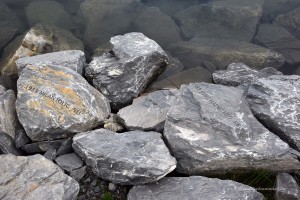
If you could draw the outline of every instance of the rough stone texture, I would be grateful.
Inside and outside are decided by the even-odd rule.
[[[65,141],[63,141],[61,145],[57,151],[57,156],[65,154],[71,153],[73,152],[72,143],[72,138],[70,138],[66,139]]]
[[[186,42],[180,42],[170,45],[169,50],[174,56],[179,58],[182,63],[186,66],[192,67],[196,67],[204,63],[210,63],[218,69],[221,70],[226,68],[230,64],[234,62],[241,62],[255,69],[261,69],[267,67],[272,67],[277,69],[283,65],[285,61],[283,56],[273,51],[263,47],[253,44],[241,41],[233,40],[218,39],[208,38],[196,38]]]
[[[7,133],[10,136],[14,139],[18,126],[18,119],[17,117],[15,105],[16,99],[15,93],[11,90],[8,90],[4,92],[4,90],[2,86],[0,86],[2,89],[2,94],[0,94],[0,131]]]
[[[247,100],[249,104],[250,108],[253,113],[264,125],[266,127],[282,138],[285,141],[292,147],[299,151],[300,149],[300,137],[299,133],[300,129],[300,120],[299,116],[300,108],[300,98],[299,94],[300,90],[300,76],[293,75],[293,76],[279,76],[270,76],[272,77],[258,79],[252,82],[249,88],[247,96]]]
[[[83,161],[74,153],[70,153],[72,154],[68,154],[62,155],[56,158],[55,161],[61,168],[69,172],[71,172],[73,170],[81,168],[83,165]]]
[[[99,92],[91,86],[88,83],[84,78],[74,71],[70,69],[58,66],[50,65],[29,65],[20,73],[20,77],[18,81],[18,95],[16,105],[17,113],[20,121],[30,139],[34,141],[49,140],[62,138],[66,138],[76,133],[90,130],[102,124],[109,115],[110,109],[108,100]]]
[[[269,24],[260,24],[259,27],[258,31],[254,39],[255,43],[264,46],[277,52],[281,54],[285,57],[285,61],[289,64],[292,65],[299,64],[300,62],[300,41],[296,38],[284,28],[277,25]]]
[[[122,124],[121,125],[120,120],[121,120],[118,115],[114,114],[110,114],[110,118],[106,120],[105,121],[104,128],[114,132],[120,132],[124,130],[124,128]]]
[[[290,175],[282,172],[277,174],[276,185],[276,189],[274,197],[275,200],[299,200],[300,198],[300,192],[299,187],[297,183],[294,178]]]
[[[55,199],[60,200],[76,200],[79,190],[79,184],[75,180],[63,173],[63,171],[51,161],[47,159],[40,155],[37,155],[25,157],[19,157],[11,155],[1,155],[0,158],[1,163],[0,168],[0,198],[4,200],[22,199],[25,200],[51,200]]]
[[[119,110],[118,114],[124,122],[125,127],[129,130],[136,130],[153,131],[162,132],[164,127],[166,116],[176,96],[176,90],[160,90],[162,91],[157,91],[144,95],[133,100],[132,105],[126,107],[120,110]]]
[[[235,39],[250,42],[255,34],[256,27],[262,14],[263,6],[263,0],[220,0],[218,1],[211,1],[207,3],[194,6],[181,11],[176,14],[175,18],[178,22],[181,28],[183,35],[188,39],[195,37],[207,37],[229,39]]]
[[[7,134],[3,132],[0,132],[0,155],[1,153],[8,154],[21,155],[20,151],[16,148],[13,138]]]
[[[83,75],[83,70],[86,64],[86,60],[84,52],[83,52],[79,50],[66,50],[68,51],[64,51],[49,53],[28,57],[21,58],[19,59],[15,62],[19,72],[23,70],[27,65],[40,65],[44,64],[49,65],[57,65],[65,67],[73,70],[77,72],[81,75]]]
[[[156,183],[139,186],[134,186],[129,192],[127,200],[164,200],[168,199],[177,200],[209,200],[222,199],[239,200],[243,199],[252,200],[263,200],[264,196],[253,188],[249,186],[229,180],[222,180],[214,178],[209,178],[198,176],[192,176],[190,177],[170,177],[164,178]]]
[[[28,154],[34,154],[47,152],[50,149],[55,149],[57,150],[62,144],[65,140],[55,140],[51,141],[45,141],[33,143],[27,144],[23,146],[22,145],[22,150],[23,150]]]
[[[152,132],[133,131],[120,134],[109,131],[105,129],[101,129],[93,131],[79,134],[73,138],[73,150],[86,162],[88,166],[92,168],[95,174],[101,178],[108,180],[114,183],[128,185],[142,184],[155,181],[160,179],[172,171],[176,168],[176,160],[170,154],[168,149],[165,145],[163,141],[160,133]]]
[[[281,75],[283,74],[279,71],[271,67],[262,69],[263,70],[256,70],[252,69],[248,66],[242,63],[231,63],[227,68],[227,70],[220,70],[213,73],[213,79],[216,84],[218,84],[230,86],[234,86],[236,87],[243,84],[249,84],[254,80],[259,79],[257,78],[268,77],[274,75]]]
[[[20,130],[17,130],[15,137],[15,143],[17,148],[21,148],[22,147],[25,145],[30,142],[30,140],[26,134],[26,132],[22,129],[18,129]]]
[[[76,180],[78,181],[82,179],[85,175],[86,173],[86,168],[88,167],[84,166],[78,169],[73,170],[70,172],[70,176]]]
[[[7,46],[4,50],[0,64],[1,73],[9,75],[14,74],[18,74],[18,71],[15,62],[17,59],[30,56],[47,53],[68,50],[84,50],[82,42],[78,39],[70,32],[53,25],[38,24],[33,27],[26,33],[24,35],[17,38]]]
[[[274,21],[274,23],[276,23],[284,27],[285,28],[292,34],[299,39],[300,39],[300,7],[299,7],[295,9],[286,14],[279,15]]]
[[[300,168],[300,162],[290,154],[290,147],[258,122],[252,114],[242,93],[239,89],[233,87],[204,83],[197,83],[183,86],[178,92],[177,99],[173,104],[167,115],[164,132],[164,136],[171,151],[177,160],[177,171],[183,173],[191,175],[212,174],[219,174],[228,172],[239,173],[245,173],[254,170],[267,170],[271,172],[282,171],[296,170]]]
[[[134,33],[136,32],[114,37],[109,40],[113,46],[112,50],[114,54],[104,54],[103,56],[97,57],[92,61],[86,69],[86,76],[92,81],[94,86],[104,95],[108,98],[113,109],[117,110],[130,104],[134,98],[141,94],[150,83],[165,70],[168,60],[167,56],[160,46],[154,41],[148,38],[141,33]]]
[[[55,149],[50,149],[48,150],[47,150],[43,156],[48,159],[52,161],[56,158],[57,152],[57,150]],[[71,177],[73,178],[72,175]]]

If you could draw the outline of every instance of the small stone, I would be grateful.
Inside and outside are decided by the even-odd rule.
[[[71,153],[73,152],[72,143],[72,138],[70,138],[66,139],[65,141],[63,141],[61,145],[57,151],[57,156],[58,156]]]
[[[3,132],[0,132],[0,155],[1,153],[6,154],[12,154],[17,156],[21,155],[21,153],[15,146],[13,138],[7,134]]]
[[[27,144],[23,146],[22,147],[22,151],[23,149],[26,153],[30,154],[43,153],[49,150],[50,149],[58,149],[61,145],[64,140],[55,140],[51,141],[44,141],[33,143]]]
[[[68,154],[62,155],[56,158],[55,161],[61,168],[69,172],[71,172],[71,171],[79,168],[83,166],[83,161],[74,153],[70,153],[72,154]]]
[[[299,200],[300,198],[300,191],[299,187],[297,183],[293,177],[287,173],[284,173],[282,172],[277,174],[276,183],[275,200]]]
[[[106,120],[105,121],[104,128],[114,132],[121,132],[124,128],[121,124],[120,120],[118,116],[114,114],[110,114],[110,118]]]
[[[117,188],[115,184],[111,183],[109,183],[108,188],[109,190],[113,192],[116,191]]]
[[[50,149],[48,150],[47,150],[43,156],[48,159],[53,161],[56,157],[56,151],[57,153],[56,149]]]
[[[21,148],[22,147],[30,142],[30,140],[26,134],[26,133],[23,129],[19,129],[16,133],[15,141],[16,145],[17,148]]]
[[[70,176],[76,180],[79,181],[84,177],[86,173],[86,168],[88,167],[85,166],[81,167],[81,168],[70,171]]]

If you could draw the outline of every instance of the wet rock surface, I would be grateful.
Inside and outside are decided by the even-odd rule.
[[[86,162],[88,166],[92,168],[94,173],[99,177],[117,184],[130,185],[142,184],[155,181],[160,179],[172,171],[176,168],[176,161],[170,154],[162,139],[161,134],[154,132],[147,132],[135,131],[118,134],[105,129],[101,129],[93,131],[79,134],[73,138],[73,150]]]
[[[290,175],[286,173],[278,173],[277,177],[276,182],[275,200],[283,200],[287,199],[292,200],[296,200],[300,199],[300,190],[298,185],[294,178]]]
[[[29,65],[21,73],[18,82],[18,95],[16,105],[17,113],[20,121],[31,140],[35,141],[59,139],[60,138],[66,138],[79,132],[84,132],[103,124],[104,120],[109,116],[110,110],[109,102],[102,94],[88,84],[84,78],[74,71],[70,69],[58,66],[50,65]]]

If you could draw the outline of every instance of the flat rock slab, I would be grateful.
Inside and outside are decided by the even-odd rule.
[[[161,91],[156,91],[140,97],[136,98],[131,105],[124,108],[117,113],[124,122],[124,124],[128,130],[136,130],[153,131],[162,132],[164,127],[166,116],[176,96],[176,90],[159,90]]]
[[[62,155],[56,158],[55,161],[61,168],[69,172],[71,172],[71,171],[79,168],[83,166],[83,162],[75,153],[72,153],[68,154]]]
[[[114,55],[110,54],[105,54],[99,57],[96,57],[89,65],[86,69],[86,75],[92,82],[95,88],[96,88],[104,95],[108,98],[113,109],[117,110],[130,104],[132,100],[144,91],[146,87],[166,69],[168,58],[167,56],[160,46],[154,41],[148,38],[141,33],[128,33],[128,34],[113,37],[110,41],[113,46],[112,50]]]
[[[159,180],[166,175],[171,172],[176,168],[176,162],[175,158],[171,156],[168,149],[164,143],[161,134],[156,132],[145,132],[137,131],[127,132],[120,134],[109,131],[105,129],[101,129],[93,131],[79,134],[73,138],[73,150],[86,162],[88,166],[92,168],[94,173],[101,178],[117,184],[132,185],[142,184]]]
[[[300,168],[300,164],[298,160],[291,155],[289,146],[278,137],[261,125],[252,114],[249,108],[242,92],[237,88],[219,85],[204,83],[193,84],[182,86],[178,93],[177,98],[168,113],[165,125],[164,136],[172,153],[176,158],[178,162],[176,171],[190,175],[213,174],[217,174],[229,172],[238,172],[245,173],[254,170],[267,170],[273,172],[287,170],[295,170]]]
[[[300,95],[300,76],[294,75],[290,76],[279,75],[273,76],[267,78],[263,78],[253,81],[248,90],[247,99],[251,110],[256,117],[270,130],[279,136],[285,141],[292,147],[299,151],[300,149],[300,137],[299,133],[300,129]]]
[[[21,73],[18,82],[18,95],[16,104],[17,112],[20,121],[31,140],[36,141],[66,138],[79,132],[84,132],[103,124],[104,120],[109,116],[110,108],[108,100],[98,91],[88,84],[88,83],[81,75],[70,69],[58,66],[50,65],[28,65]]]
[[[229,180],[222,180],[214,178],[209,178],[198,176],[193,176],[189,177],[167,177],[162,179],[156,183],[139,186],[134,186],[129,192],[127,200],[164,200],[168,199],[177,200],[211,200],[222,199],[239,200],[243,199],[252,200],[263,200],[264,196],[253,188],[249,186]]]
[[[248,66],[242,63],[233,63],[228,66],[226,70],[220,70],[213,73],[213,79],[216,84],[218,84],[230,86],[234,86],[236,87],[243,84],[249,84],[254,80],[258,79],[259,78],[268,77],[274,75],[281,75],[283,74],[279,71],[275,69],[270,67],[259,70],[252,69]]]
[[[37,155],[25,157],[19,157],[11,155],[1,155],[0,158],[1,162],[0,171],[0,198],[4,200],[20,199],[29,200],[53,199],[68,200],[76,200],[79,190],[79,184],[75,180],[68,176],[56,165],[51,161],[47,159],[40,155]]]
[[[64,51],[49,53],[43,54],[30,57],[24,57],[19,59],[15,62],[19,72],[23,70],[27,65],[40,65],[44,64],[51,65],[57,65],[65,67],[73,70],[77,72],[81,75],[83,74],[83,69],[85,65],[86,60],[84,52],[83,52],[79,50],[66,50],[68,51]]]

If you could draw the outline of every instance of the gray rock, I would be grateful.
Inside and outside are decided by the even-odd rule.
[[[261,125],[252,114],[242,93],[239,89],[233,87],[204,83],[196,83],[182,86],[178,93],[177,98],[168,113],[165,125],[164,136],[171,151],[178,161],[177,168],[178,172],[191,175],[212,174],[218,174],[230,172],[237,173],[246,173],[253,170],[267,170],[271,172],[296,170],[300,168],[300,162],[291,155],[289,146],[278,137]]]
[[[247,96],[247,100],[249,104],[250,108],[252,112],[260,121],[266,127],[273,132],[279,136],[290,145],[290,146],[299,151],[300,149],[300,137],[299,133],[300,129],[300,117],[299,119],[300,106],[299,104],[300,98],[299,94],[300,90],[300,76],[293,75],[291,76],[282,76],[278,75],[276,76],[270,76],[272,77],[258,79],[252,82],[249,88]]]
[[[222,199],[239,200],[243,199],[252,200],[263,200],[264,196],[253,188],[249,186],[229,180],[222,180],[214,178],[209,178],[198,176],[193,176],[189,177],[170,177],[164,178],[156,183],[139,186],[134,186],[129,192],[127,200],[164,200],[168,199],[177,200],[209,200]]]
[[[167,113],[174,101],[176,96],[176,90],[160,90],[162,91],[157,91],[144,95],[133,100],[132,105],[126,107],[120,110],[119,110],[118,114],[124,122],[124,124],[128,130],[136,130],[153,131],[162,132],[163,130],[166,117]]]
[[[27,144],[23,146],[22,145],[22,150],[23,150],[28,154],[34,154],[47,152],[50,149],[55,149],[57,150],[65,140],[54,140],[52,141],[44,141],[33,143]]]
[[[0,95],[3,95],[4,94],[6,90],[4,86],[0,85]]]
[[[30,142],[30,140],[26,134],[26,133],[23,129],[19,129],[18,131],[17,129],[15,140],[16,146],[17,148],[21,148],[22,147]]]
[[[130,104],[132,100],[144,91],[147,86],[165,70],[168,60],[166,54],[156,42],[148,38],[141,33],[128,33],[128,34],[113,37],[110,41],[113,46],[112,50],[114,55],[110,54],[104,54],[103,56],[97,57],[92,61],[86,69],[86,75],[92,82],[95,87],[104,95],[108,98],[113,109],[117,110]]]
[[[48,159],[52,161],[56,158],[57,152],[57,150],[55,149],[48,149],[43,156]],[[72,175],[71,177],[73,178]]]
[[[299,187],[297,183],[294,178],[290,175],[282,172],[277,174],[276,185],[276,189],[275,194],[274,196],[275,200],[299,200],[300,198],[300,192]]]
[[[15,8],[23,8],[28,5],[28,4],[32,2],[43,1],[48,1],[46,0],[4,0],[5,3],[9,6]]]
[[[33,141],[50,140],[64,138],[68,138],[76,133],[90,130],[102,124],[109,115],[110,109],[108,100],[99,92],[88,84],[84,78],[74,71],[70,69],[58,66],[50,65],[28,65],[21,73],[18,82],[18,95],[16,105],[17,113],[20,121],[29,137]]]
[[[17,156],[22,154],[21,153],[16,147],[13,139],[13,138],[7,134],[3,132],[0,132],[0,155],[1,153],[6,154],[12,154]]]
[[[229,64],[236,62],[241,62],[249,66],[254,69],[262,69],[266,67],[272,67],[277,69],[283,65],[285,61],[284,57],[280,54],[276,52],[260,46],[254,44],[241,41],[224,39],[202,38],[196,38],[186,42],[180,42],[170,45],[169,50],[176,57],[180,59],[184,66],[195,67],[205,63],[209,63],[213,66],[218,70],[222,70],[226,68]]]
[[[86,173],[86,168],[88,167],[84,166],[78,169],[73,170],[70,172],[70,176],[76,180],[78,181],[82,179],[85,175]]]
[[[263,0],[221,0],[217,1],[211,1],[205,4],[200,4],[186,9],[179,12],[175,15],[175,18],[178,22],[181,28],[183,34],[185,38],[190,39],[196,36],[199,37],[207,37],[229,39],[233,39],[251,42],[256,30],[256,27],[262,14],[263,6]]]
[[[112,114],[110,114],[110,118],[106,120],[105,121],[104,128],[114,132],[119,132],[123,131],[124,128],[120,121],[121,121],[121,120],[118,115]]]
[[[0,20],[0,24],[1,30],[0,32],[4,34],[3,35],[1,34],[0,41],[5,43],[0,43],[0,47],[4,45],[3,44],[8,42],[13,32],[13,35],[20,31],[20,21],[19,21],[15,12],[7,6],[5,2],[1,1],[0,2],[0,14],[1,12]],[[3,31],[9,31],[7,32],[6,33],[7,35],[5,36],[5,32],[1,32]]]
[[[57,156],[59,156],[65,154],[71,153],[73,152],[72,143],[72,141],[73,143],[72,138],[70,138],[66,139],[66,140],[62,142],[61,146],[58,148],[57,152]]]
[[[55,161],[60,167],[66,171],[71,172],[73,170],[81,168],[83,165],[83,161],[74,153],[70,153],[72,154],[67,154],[59,156],[55,159]]]
[[[6,27],[1,26],[0,35],[0,49],[1,49],[7,45],[10,40],[14,37],[17,32],[17,29],[16,28]]]
[[[40,155],[37,155],[25,157],[19,157],[11,155],[0,155],[0,160],[2,164],[0,166],[0,184],[1,182],[0,198],[4,200],[22,199],[25,200],[51,200],[55,199],[64,200],[76,200],[79,190],[79,184],[75,180],[68,176],[56,165],[51,161],[47,159]]]
[[[154,132],[147,132],[135,131],[119,134],[103,129],[93,131],[79,134],[73,138],[73,150],[86,162],[88,166],[92,168],[94,173],[101,178],[117,184],[131,185],[142,184],[155,181],[160,179],[172,171],[176,168],[176,161],[170,154],[162,139],[161,134]]]
[[[66,50],[68,51],[64,51],[49,53],[28,57],[21,58],[19,59],[15,62],[18,69],[19,73],[28,65],[40,65],[44,64],[49,65],[57,65],[71,69],[77,72],[81,75],[83,75],[83,69],[86,64],[85,53],[79,50]]]
[[[257,78],[268,77],[274,75],[281,75],[283,74],[279,71],[275,69],[270,67],[262,69],[263,70],[256,70],[252,69],[248,66],[242,63],[231,63],[227,68],[227,70],[220,70],[213,73],[213,79],[216,84],[218,84],[230,86],[234,86],[236,87],[243,84],[249,84],[254,80],[259,79]]]
[[[85,1],[86,0],[63,0],[62,2],[64,5],[64,9],[69,13],[72,15],[76,14],[80,7],[81,3]]]

